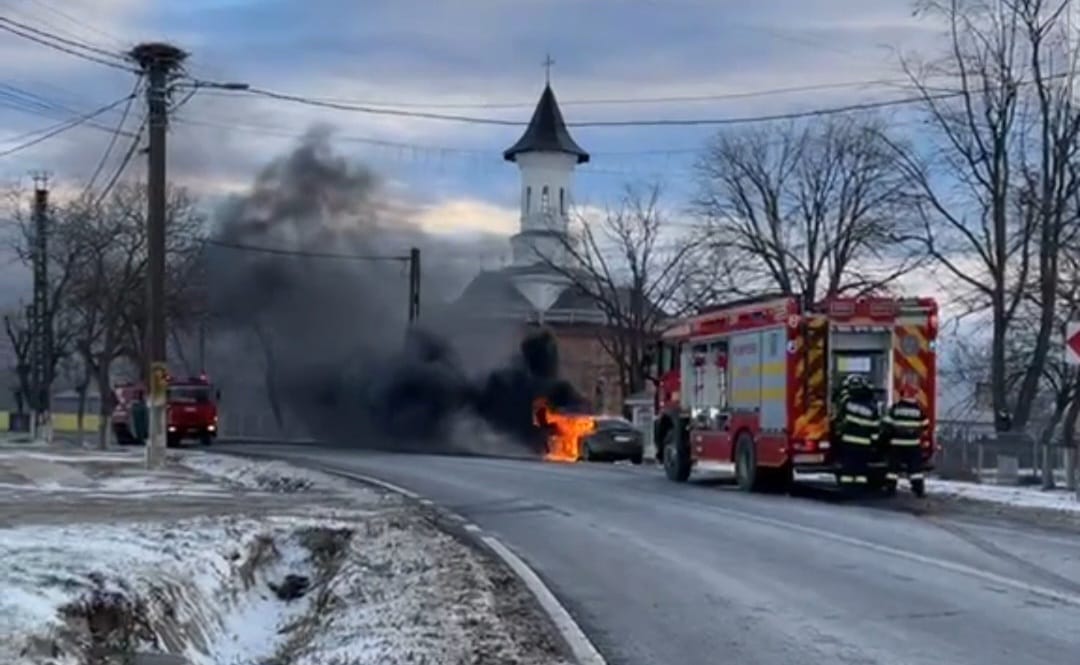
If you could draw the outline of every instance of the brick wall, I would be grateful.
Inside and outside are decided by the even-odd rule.
[[[619,385],[618,368],[598,339],[598,331],[592,327],[560,327],[552,330],[558,340],[560,359],[560,374],[574,386],[600,412],[618,414],[622,412],[623,397]]]

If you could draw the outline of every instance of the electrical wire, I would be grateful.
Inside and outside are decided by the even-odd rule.
[[[95,200],[94,207],[100,206],[116,184],[130,162],[138,148],[140,143],[143,131],[146,125],[145,116],[129,145],[128,149],[123,156],[117,168],[106,185],[99,194]]]
[[[863,88],[873,86],[899,86],[910,83],[910,79],[876,79],[866,80],[811,84],[736,92],[689,95],[599,98],[559,99],[559,107],[570,106],[632,105],[726,101],[849,88]],[[404,109],[485,109],[492,110],[503,109],[534,108],[536,101],[500,102],[443,103],[372,100],[363,100],[329,97],[311,97],[314,101],[343,104]],[[227,91],[211,90],[206,94],[215,95],[228,95]]]
[[[124,60],[124,55],[114,52],[80,41],[66,38],[53,32],[43,30],[7,17],[0,16],[0,22],[4,22],[47,39],[51,39],[66,45],[82,49],[106,57]]]
[[[663,126],[717,126],[800,119],[906,105],[956,97],[962,95],[962,91],[951,91],[934,94],[921,95],[807,110],[764,115],[741,116],[726,118],[660,119],[583,121],[565,123],[569,127],[640,127]],[[237,90],[235,94],[247,94],[316,107],[370,114],[467,123],[473,124],[524,127],[528,122],[493,118],[392,109],[325,101],[261,88],[252,87],[245,90]]]
[[[410,260],[408,256],[390,255],[368,255],[341,253],[319,252],[255,246],[206,238],[201,241],[207,245],[229,249],[287,256],[293,256],[307,258],[336,259],[370,261],[406,262]]]
[[[63,123],[33,139],[25,142],[14,147],[0,152],[0,157],[4,157],[15,153],[38,144],[46,140],[78,126],[128,101],[132,96],[127,96],[110,104],[100,108],[88,114],[85,114]]]
[[[73,25],[93,32],[97,35],[120,45],[124,45],[126,41],[122,39],[114,33],[110,33],[90,23],[84,18],[78,18],[66,12],[43,0],[29,0],[35,5],[64,19]]]
[[[79,115],[84,112],[59,102],[20,88],[12,84],[0,83],[0,107],[8,108],[19,111],[36,115],[47,114],[67,121],[70,117]],[[94,121],[87,121],[85,125],[111,134],[115,131],[114,127],[101,124]],[[130,133],[125,131],[121,135],[131,137]]]
[[[113,150],[118,139],[132,107],[135,99],[139,93],[140,86],[142,82],[142,76],[137,78],[130,97],[125,105],[121,118],[112,134],[104,152],[96,167],[88,181],[83,191],[84,198],[90,192]]]
[[[10,20],[0,16],[0,29],[24,38],[39,44],[86,60],[118,69],[131,73],[138,73],[138,70],[128,66],[83,52],[77,50],[34,35],[5,24],[5,22],[10,22]],[[54,39],[64,39],[55,37]]]

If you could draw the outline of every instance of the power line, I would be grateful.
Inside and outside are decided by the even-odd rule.
[[[335,259],[369,261],[408,262],[411,258],[407,255],[378,255],[320,252],[256,246],[211,239],[202,239],[203,244],[229,249],[295,257],[329,259]]]
[[[73,25],[86,29],[117,44],[124,45],[126,42],[115,34],[106,31],[90,23],[84,18],[78,18],[42,0],[30,0],[30,2],[64,19]]]
[[[132,96],[127,96],[110,104],[100,108],[92,112],[68,121],[56,127],[33,139],[9,149],[0,152],[0,157],[4,157],[35,145],[84,123],[91,119],[104,113],[114,108],[127,101]]]
[[[839,106],[765,115],[755,115],[725,118],[661,119],[583,121],[565,123],[570,127],[639,127],[662,126],[716,126],[790,120],[907,105],[960,96],[961,91],[950,91],[931,95],[920,95],[901,98],[848,104]],[[316,107],[370,114],[456,122],[471,124],[525,127],[527,122],[494,118],[391,109],[326,101],[253,87],[236,93],[249,94]]]
[[[134,137],[131,141],[117,168],[108,182],[99,194],[95,201],[95,207],[101,204],[112,190],[127,167],[137,150],[141,140],[142,133],[146,125],[146,118],[144,117]]]
[[[124,55],[114,52],[77,40],[66,38],[55,33],[43,30],[7,17],[0,16],[0,22],[8,23],[18,28],[35,34],[41,37],[59,42],[63,44],[88,51],[105,57],[123,60]]]
[[[66,121],[85,112],[48,98],[7,83],[0,83],[0,106],[18,111],[39,115],[45,113]],[[114,127],[107,126],[93,121],[87,121],[85,125],[111,134],[115,131]],[[125,136],[130,136],[129,132],[121,132]]]
[[[121,118],[112,134],[104,152],[96,167],[88,181],[83,191],[83,196],[89,193],[105,165],[118,139],[132,107],[135,98],[138,94],[142,79],[140,75],[136,80],[130,96],[124,108]],[[135,143],[137,143],[138,135],[136,135]]]
[[[138,73],[134,68],[71,48],[55,42],[39,37],[6,24],[10,20],[0,16],[0,29],[24,38],[39,44],[83,59],[132,73]],[[67,41],[62,38],[54,36],[54,40]]]
[[[862,88],[872,86],[897,86],[911,82],[907,79],[876,79],[801,85],[736,92],[689,95],[564,99],[559,100],[559,106],[587,106],[686,103],[720,101],[776,96],[788,94],[850,88]],[[501,109],[534,108],[536,101],[443,103],[353,99],[329,97],[310,97],[313,101],[359,106],[404,109]],[[210,95],[228,95],[223,91],[209,91]]]

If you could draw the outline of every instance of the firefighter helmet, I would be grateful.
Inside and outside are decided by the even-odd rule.
[[[842,387],[848,390],[863,389],[868,387],[868,383],[865,377],[862,374],[854,373],[845,376],[842,383]]]

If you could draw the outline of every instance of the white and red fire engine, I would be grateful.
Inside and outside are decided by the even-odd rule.
[[[932,298],[836,298],[805,308],[797,297],[773,296],[714,306],[680,322],[664,334],[659,353],[660,374],[655,435],[657,456],[670,480],[687,481],[694,466],[706,461],[733,465],[739,486],[749,492],[784,487],[792,481],[794,471],[843,474],[846,470],[829,435],[833,392],[847,374],[860,373],[871,382],[884,411],[905,387],[914,394],[930,420],[921,447],[927,469],[934,449],[936,370],[935,344],[938,328],[938,306]],[[885,468],[870,477],[871,486],[885,484]]]

